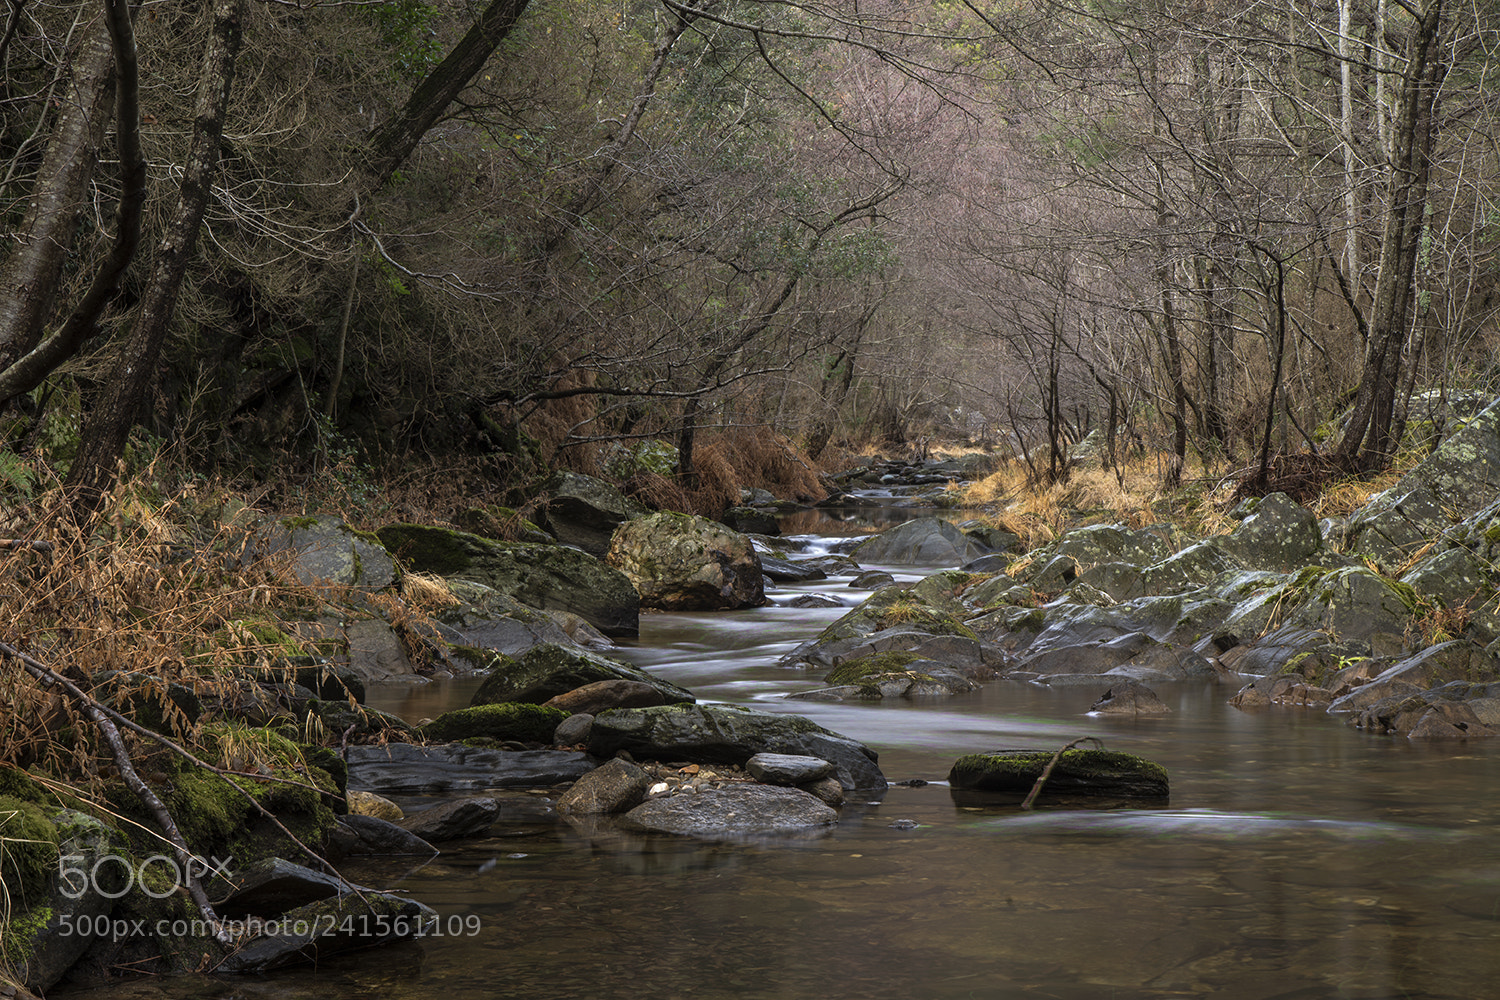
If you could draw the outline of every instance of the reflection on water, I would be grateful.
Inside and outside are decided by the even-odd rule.
[[[546,998],[644,997],[939,1000],[1006,997],[1099,998],[1489,998],[1500,979],[1500,748],[1485,742],[1422,746],[1356,732],[1325,715],[1287,709],[1247,715],[1225,705],[1230,689],[1201,685],[1160,687],[1172,714],[1137,720],[1085,715],[1098,691],[999,681],[967,696],[914,703],[845,705],[783,701],[779,696],[819,680],[775,665],[780,656],[841,612],[775,607],[728,615],[652,615],[622,654],[712,699],[801,714],[875,746],[888,777],[926,779],[925,787],[893,787],[877,802],[848,805],[831,836],[769,844],[716,844],[624,833],[608,822],[562,822],[539,795],[510,810],[488,839],[468,842],[423,866],[360,871],[359,877],[415,895],[447,917],[478,917],[478,934],[458,933],[257,980],[191,979],[126,988],[179,997]],[[956,755],[996,747],[1057,747],[1083,734],[1160,761],[1172,774],[1171,804],[1147,810],[1041,810],[960,803],[942,781]],[[473,680],[372,692],[371,703],[414,719],[467,703]],[[835,589],[844,581],[821,581],[802,590]]]

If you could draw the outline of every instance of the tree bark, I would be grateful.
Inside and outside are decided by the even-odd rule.
[[[38,172],[28,211],[15,238],[15,245],[0,270],[0,372],[38,344],[44,324],[51,313],[62,264],[73,241],[74,230],[84,205],[115,96],[115,72],[113,48],[105,17],[100,17],[85,30],[62,108]]]
[[[234,63],[242,42],[248,0],[223,0],[217,5],[201,68],[194,117],[194,130],[181,181],[177,205],[155,255],[152,271],[130,334],[99,399],[86,418],[80,450],[71,467],[66,484],[71,490],[75,518],[84,520],[96,510],[114,482],[118,463],[130,432],[153,385],[158,357],[172,318],[185,272],[193,257],[219,159],[222,133],[233,82]]]
[[[1426,204],[1435,121],[1434,108],[1444,67],[1434,51],[1438,42],[1442,0],[1431,0],[1408,33],[1407,67],[1404,74],[1399,119],[1394,123],[1393,150],[1388,186],[1389,202],[1384,222],[1378,278],[1370,318],[1370,338],[1351,420],[1334,454],[1344,466],[1374,468],[1387,464],[1396,445],[1391,436],[1402,354],[1409,331],[1417,255]]]
[[[422,138],[448,107],[466,87],[508,35],[528,6],[530,0],[491,0],[490,4],[456,46],[418,86],[399,114],[376,131],[371,144],[371,156],[366,160],[365,171],[373,190],[382,187],[415,149]]]

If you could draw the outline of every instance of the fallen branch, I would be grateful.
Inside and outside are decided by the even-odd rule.
[[[1028,810],[1033,809],[1033,803],[1040,793],[1064,753],[1082,743],[1091,742],[1099,749],[1103,749],[1103,742],[1095,737],[1089,736],[1076,739],[1057,750],[1044,768],[1031,790],[1021,805],[1021,809]]]
[[[320,854],[304,843],[258,800],[230,777],[241,777],[287,784],[325,794],[325,790],[314,785],[269,775],[252,774],[220,768],[203,760],[171,739],[137,724],[86,693],[65,677],[34,658],[7,643],[0,642],[0,656],[14,659],[44,687],[59,685],[79,703],[109,745],[116,766],[128,786],[155,817],[178,856],[178,862],[185,874],[189,894],[218,941],[226,945],[232,943],[227,931],[219,921],[195,874],[194,859],[202,867],[201,859],[195,858],[166,807],[135,770],[118,730],[123,727],[159,744],[193,764],[225,779],[232,788],[320,867],[331,873],[358,894],[359,888],[345,879]]]

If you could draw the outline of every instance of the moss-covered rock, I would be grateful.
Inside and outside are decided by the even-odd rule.
[[[542,703],[590,683],[620,679],[647,683],[660,692],[666,704],[695,702],[691,692],[632,665],[574,648],[545,643],[534,647],[520,657],[496,656],[492,658],[489,674],[470,700],[474,706],[509,702]]]
[[[352,528],[340,519],[328,517],[287,518],[267,525],[257,533],[255,544],[257,553],[274,557],[284,555],[290,556],[293,574],[305,584],[339,584],[373,590],[389,587],[397,578],[396,566],[389,553],[378,538]]]
[[[760,560],[750,539],[720,523],[692,515],[664,512],[623,523],[615,532],[606,557],[608,563],[625,574],[638,592],[643,606],[672,610],[726,610],[759,606],[765,603],[763,575]]]
[[[590,733],[589,752],[598,757],[612,757],[622,748],[638,759],[691,761],[743,764],[757,753],[767,752],[818,757],[833,764],[844,788],[885,788],[886,782],[878,767],[876,753],[861,744],[798,716],[760,712],[734,706],[675,705],[650,708],[609,710],[597,716]]]
[[[494,541],[464,532],[432,526],[393,523],[377,532],[385,545],[417,571],[481,583],[537,609],[570,611],[607,635],[622,636],[638,634],[640,597],[625,575],[588,554],[566,546]]]
[[[58,833],[45,808],[35,802],[0,794],[0,877],[10,898],[11,905],[19,910],[41,901],[48,887],[50,878],[57,870],[58,848]]]
[[[835,685],[855,684],[868,676],[904,670],[909,664],[923,659],[919,654],[902,651],[893,651],[868,655],[844,662],[825,675],[823,678],[824,684]]]
[[[1074,748],[1063,751],[1038,798],[1072,795],[1143,798],[1164,798],[1170,793],[1166,768],[1144,758],[1114,751]],[[968,755],[957,760],[951,768],[948,781],[955,789],[1027,795],[1054,756],[1054,752],[1043,750],[1015,750]]]
[[[445,713],[434,720],[418,728],[417,733],[424,738],[441,741],[459,741],[479,737],[502,741],[512,741],[549,743],[556,728],[570,714],[559,709],[534,704],[512,703],[498,703],[473,706]]]

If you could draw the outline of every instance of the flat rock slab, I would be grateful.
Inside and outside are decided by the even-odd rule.
[[[208,891],[217,898],[213,899],[215,910],[222,919],[236,919],[251,915],[269,917],[302,905],[349,891],[351,886],[341,879],[280,858],[268,858],[254,863],[233,875],[224,886],[209,886]],[[224,893],[214,892],[218,888],[227,889]]]
[[[761,753],[751,757],[746,763],[746,769],[756,780],[765,784],[779,786],[798,786],[818,780],[832,774],[834,768],[831,763],[818,757],[785,754]]]
[[[838,813],[811,794],[795,789],[744,783],[733,787],[678,794],[648,801],[628,812],[622,820],[627,827],[648,832],[681,834],[706,839],[726,839],[817,832],[837,823]]]
[[[423,747],[407,744],[390,744],[385,747],[365,746],[348,748],[349,787],[384,794],[392,792],[427,793],[495,788],[542,787],[578,780],[599,764],[581,751],[530,751],[512,752],[451,744]]]
[[[338,816],[338,825],[330,836],[330,845],[346,857],[409,856],[429,857],[440,852],[428,842],[386,819],[363,815]]]
[[[1073,795],[1133,798],[1165,798],[1170,794],[1166,769],[1151,761],[1133,755],[1111,751],[1073,748],[1062,753],[1039,797]],[[1027,795],[1056,753],[1049,750],[1000,750],[961,757],[952,767],[948,780],[954,789]]]

